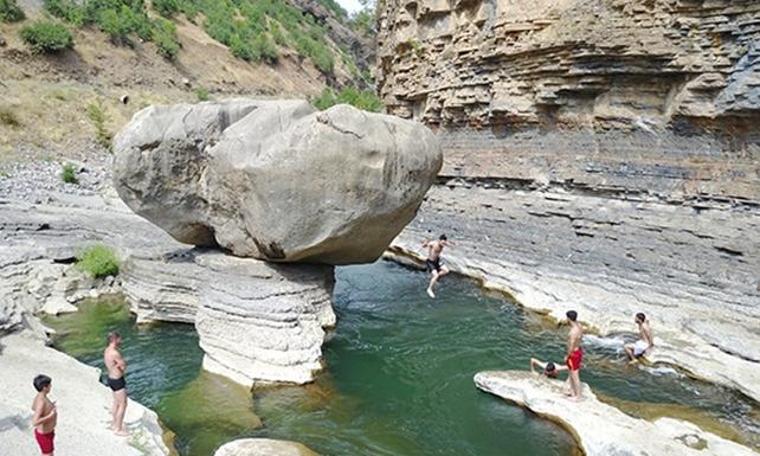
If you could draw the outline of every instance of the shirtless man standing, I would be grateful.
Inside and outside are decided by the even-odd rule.
[[[577,311],[571,310],[565,314],[571,325],[569,333],[567,354],[565,361],[569,370],[569,375],[568,380],[570,388],[570,395],[572,399],[576,401],[581,398],[581,390],[580,371],[582,363],[583,353],[581,346],[583,331],[582,327],[577,321]]]
[[[108,375],[107,383],[113,392],[112,419],[113,419],[111,428],[117,435],[124,436],[128,435],[123,423],[128,400],[127,399],[126,383],[124,377],[126,370],[126,363],[118,350],[122,340],[119,332],[110,332],[107,338],[108,344],[104,352],[104,360]]]
[[[635,317],[635,322],[638,326],[639,329],[640,339],[633,344],[625,344],[624,349],[630,360],[634,362],[648,354],[654,345],[651,329],[644,313],[637,313]]]
[[[55,429],[57,422],[57,409],[55,404],[48,397],[52,387],[51,382],[51,378],[45,375],[38,375],[33,379],[33,384],[38,393],[35,397],[32,407],[34,412],[32,420],[32,424],[34,428],[34,435],[43,456],[52,456],[54,453],[54,447]]]
[[[427,289],[427,294],[432,298],[436,298],[433,289],[439,278],[451,272],[446,266],[441,265],[441,255],[443,248],[450,245],[445,234],[442,234],[437,241],[424,241],[422,245],[428,249],[428,257],[426,260],[426,265],[428,272],[432,274],[431,280]]]

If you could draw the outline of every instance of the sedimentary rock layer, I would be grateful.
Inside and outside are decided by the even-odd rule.
[[[188,249],[151,224],[135,215],[119,201],[83,198],[69,201],[68,208],[61,203],[32,205],[8,200],[0,204],[0,335],[27,329],[40,335],[46,333],[33,314],[46,309],[54,313],[71,308],[70,302],[89,296],[90,286],[102,292],[124,292],[139,321],[174,321],[197,324],[202,346],[207,354],[203,365],[249,386],[255,380],[303,383],[312,379],[315,372],[321,368],[321,350],[326,328],[334,325],[335,317],[330,304],[333,279],[332,267],[321,265],[269,265],[259,260],[231,257],[220,252]],[[124,260],[121,277],[111,282],[94,282],[83,277],[71,264],[77,251],[100,241],[114,248]]]
[[[331,306],[333,267],[324,265],[306,265],[270,264],[259,260],[233,257],[217,251],[198,249],[179,249],[161,254],[132,256],[125,261],[122,287],[139,321],[155,320],[194,323],[204,352],[204,368],[249,386],[256,382],[280,382],[303,383],[313,380],[315,373],[321,369],[321,347],[325,338],[325,329],[335,325],[335,316]]]
[[[45,347],[42,340],[30,338],[28,331],[26,335],[10,335],[0,339],[0,364],[4,367],[0,378],[0,455],[29,455],[40,454],[33,437],[31,423],[32,412],[30,407],[33,397],[32,379],[41,372],[52,378],[51,399],[57,402],[58,420],[56,431],[56,453],[86,456],[97,456],[105,454],[116,456],[161,456],[171,454],[163,440],[163,433],[156,414],[138,403],[130,400],[124,420],[130,434],[129,438],[115,436],[108,428],[112,398],[110,390],[99,382],[100,371],[53,349]]]
[[[450,186],[436,186],[430,193],[417,218],[392,244],[393,253],[423,258],[420,241],[446,232],[457,245],[445,251],[443,261],[453,270],[482,280],[486,286],[510,292],[522,305],[562,319],[569,308],[578,310],[580,319],[603,335],[624,332],[634,333],[633,314],[644,311],[651,320],[657,345],[649,359],[677,365],[699,377],[734,388],[760,401],[760,360],[758,356],[760,317],[760,216],[756,206],[706,202],[697,206],[677,201],[646,200],[633,196],[614,198],[567,192],[560,188],[540,190],[498,188],[492,180],[479,185],[450,182]]]
[[[218,245],[236,255],[270,261],[339,264],[372,262],[378,258],[396,235],[411,220],[442,164],[437,138],[423,125],[389,116],[364,112],[343,104],[319,113],[305,101],[260,101],[240,99],[223,102],[148,108],[138,113],[115,139],[114,185],[122,198],[136,213],[155,223],[181,242],[202,246]]]
[[[691,423],[669,418],[661,418],[651,422],[631,417],[610,406],[599,401],[589,387],[584,384],[582,401],[574,402],[564,396],[562,382],[543,378],[529,372],[517,371],[481,372],[475,375],[474,382],[479,389],[503,398],[559,423],[569,429],[588,456],[606,456],[610,455],[631,456],[646,454],[657,455],[673,454],[695,456],[700,455],[751,456],[757,454],[750,449],[702,430]]]
[[[760,121],[760,4],[752,0],[661,0],[644,2],[636,0],[521,0],[471,1],[389,0],[381,3],[379,23],[378,78],[379,91],[390,113],[421,121],[438,130],[446,156],[445,174],[454,175],[504,177],[564,182],[587,186],[632,189],[665,193],[705,194],[760,199],[760,136],[756,127]]]

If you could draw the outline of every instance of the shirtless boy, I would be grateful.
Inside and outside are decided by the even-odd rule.
[[[450,245],[446,235],[442,234],[437,241],[424,241],[422,245],[428,249],[428,255],[426,262],[427,270],[432,276],[427,289],[427,293],[431,298],[435,298],[433,288],[439,279],[450,272],[448,268],[441,264],[441,254],[444,248]]]
[[[536,374],[536,368],[541,369],[541,373],[539,374],[555,380],[558,376],[559,372],[567,371],[569,367],[558,365],[550,361],[548,362],[544,362],[535,358],[531,358],[530,363],[530,369],[532,373]]]
[[[643,357],[650,352],[654,345],[651,328],[644,313],[637,313],[635,317],[635,322],[639,328],[640,339],[633,344],[625,344],[624,349],[629,358],[632,362],[636,361]]]
[[[126,363],[120,353],[119,348],[122,341],[120,334],[117,332],[110,332],[107,338],[108,344],[104,352],[104,360],[108,375],[107,382],[113,393],[112,418],[112,424],[111,428],[116,435],[124,436],[128,435],[123,423],[128,400],[127,396],[126,383],[124,377],[126,370]]]
[[[52,456],[54,453],[54,447],[55,429],[57,422],[57,410],[56,406],[48,397],[52,387],[51,382],[51,378],[45,375],[38,375],[33,379],[33,384],[37,392],[32,406],[33,412],[32,424],[34,428],[34,435],[43,456]]]
[[[570,388],[569,394],[573,400],[579,400],[581,397],[581,390],[580,371],[582,363],[583,353],[581,346],[583,331],[582,327],[577,321],[577,311],[571,310],[565,313],[571,327],[568,336],[568,342],[567,355],[565,359],[566,364],[569,370],[569,375],[568,380]]]

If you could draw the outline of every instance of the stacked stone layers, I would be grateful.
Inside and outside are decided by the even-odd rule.
[[[317,265],[284,265],[270,264],[257,260],[232,257],[219,252],[183,249],[160,255],[131,257],[126,261],[122,287],[139,321],[173,321],[194,323],[205,355],[203,365],[206,370],[226,376],[249,387],[256,382],[285,382],[302,384],[311,381],[321,368],[321,347],[326,335],[325,330],[335,325],[335,316],[331,307],[333,267]]]
[[[310,380],[321,367],[321,346],[325,337],[325,328],[336,324],[330,301],[333,279],[332,267],[315,265],[270,265],[257,260],[232,257],[220,252],[189,250],[154,226],[138,217],[117,201],[82,199],[75,206],[35,205],[6,201],[0,206],[0,279],[0,335],[26,330],[45,338],[45,329],[33,315],[41,311],[53,313],[76,310],[72,303],[82,298],[103,293],[123,292],[139,321],[174,321],[194,324],[200,314],[197,327],[206,357],[204,366],[248,386],[255,381],[303,383]],[[117,250],[124,259],[117,281],[94,281],[85,277],[70,264],[76,253],[95,243],[105,243]]]
[[[389,0],[380,7],[378,85],[389,112],[438,128],[446,156],[445,173],[455,175],[503,177],[549,181],[562,181],[584,186],[632,189],[665,193],[708,194],[760,199],[760,136],[756,128],[760,118],[760,4],[751,0],[663,0],[647,2],[632,0],[523,0],[471,1]]]

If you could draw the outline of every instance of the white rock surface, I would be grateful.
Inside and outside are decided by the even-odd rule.
[[[552,380],[524,371],[493,371],[476,373],[474,380],[479,389],[503,398],[562,425],[570,431],[588,456],[630,456],[653,455],[716,456],[749,456],[758,454],[750,449],[702,430],[691,423],[669,418],[661,418],[651,422],[629,416],[615,408],[599,401],[587,384],[583,385],[583,399],[578,402],[570,401],[563,393],[563,381]]]
[[[253,439],[242,439],[233,441],[223,445],[214,454],[214,456],[317,456],[317,454],[300,443],[278,440],[257,438]]]
[[[219,245],[236,255],[280,262],[315,262],[331,264],[367,263],[376,260],[405,225],[411,221],[443,162],[437,139],[425,126],[395,117],[365,112],[341,104],[319,113],[306,102],[293,100],[261,101],[240,99],[217,103],[151,107],[137,113],[115,140],[114,184],[126,205],[182,242],[202,246]]]
[[[169,455],[169,450],[163,440],[163,433],[156,414],[138,403],[130,400],[125,421],[131,436],[127,438],[115,436],[108,428],[110,421],[111,391],[98,381],[100,374],[97,369],[87,366],[68,356],[53,349],[45,347],[39,339],[33,338],[27,333],[0,337],[0,455],[22,456],[39,454],[39,449],[34,439],[31,424],[31,405],[36,392],[32,385],[33,378],[42,372],[53,379],[51,397],[57,403],[59,414],[56,432],[56,454],[84,456],[122,456]]]

